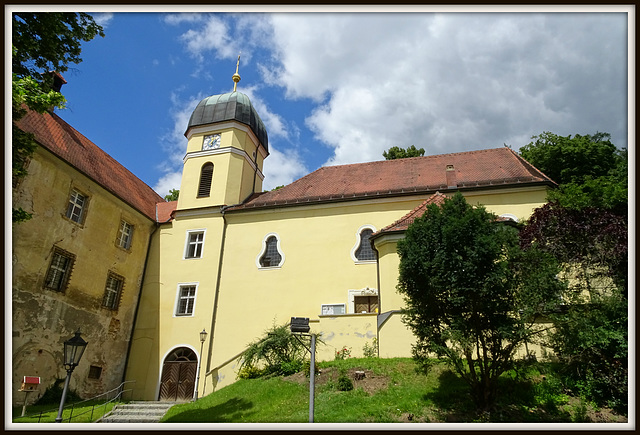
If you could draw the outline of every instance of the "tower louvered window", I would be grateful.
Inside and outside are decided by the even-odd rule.
[[[213,173],[213,163],[207,163],[202,166],[199,185],[198,192],[198,197],[209,197],[211,189]]]

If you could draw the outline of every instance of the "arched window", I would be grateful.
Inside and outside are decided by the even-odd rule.
[[[284,256],[281,251],[278,237],[274,234],[268,234],[263,241],[262,251],[259,255],[257,261],[259,268],[269,268],[280,267],[284,261]]]
[[[365,262],[374,261],[378,258],[376,252],[371,245],[370,238],[375,229],[369,226],[365,226],[360,229],[357,237],[357,241],[356,245],[352,254],[353,259],[357,262]]]
[[[209,162],[203,165],[201,170],[199,186],[198,191],[198,197],[209,197],[210,195],[213,173],[213,164]]]

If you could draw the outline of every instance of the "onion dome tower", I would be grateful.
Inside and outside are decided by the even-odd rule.
[[[232,78],[234,82],[234,90],[228,93],[210,96],[200,101],[191,115],[185,134],[188,140],[187,151],[185,157],[178,205],[178,209],[207,207],[238,204],[247,199],[251,194],[261,191],[264,177],[262,170],[264,160],[268,155],[268,138],[266,128],[247,95],[237,91],[237,85],[240,80],[238,72],[240,57],[239,55],[236,70]]]

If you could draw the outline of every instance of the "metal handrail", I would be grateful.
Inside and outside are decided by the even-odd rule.
[[[91,415],[90,420],[93,421],[93,414],[96,407],[104,406],[103,414],[101,418],[106,414],[106,408],[108,404],[116,400],[120,400],[123,396],[125,392],[133,391],[133,389],[123,389],[124,385],[128,383],[134,383],[137,381],[133,380],[134,381],[127,381],[123,382],[117,387],[88,399],[65,406],[63,409],[67,408],[71,408],[71,412],[68,418],[66,418],[62,421],[70,422],[75,416],[76,418],[89,412],[88,410],[74,416],[73,414],[75,407],[83,403],[96,400],[103,396],[108,395],[115,391],[119,392],[112,398],[107,400],[102,404],[94,404],[91,409]],[[53,408],[55,409],[40,411],[39,413],[26,416],[27,417],[34,417],[38,416],[38,423],[41,423],[42,415],[51,412],[56,412],[59,408]]]

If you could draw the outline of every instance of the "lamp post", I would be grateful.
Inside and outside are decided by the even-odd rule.
[[[290,330],[296,337],[296,333],[300,335],[309,336],[311,337],[310,348],[306,348],[310,353],[310,380],[309,413],[309,422],[314,423],[314,401],[315,379],[315,358],[316,338],[316,334],[308,334],[310,330],[309,322],[309,318],[292,317],[290,323]],[[299,342],[305,346],[302,342]]]
[[[207,333],[204,328],[200,333],[200,339],[201,345],[200,356],[198,364],[198,367],[197,376],[195,393],[194,395],[196,401],[198,398],[198,392],[199,380],[201,368],[201,363],[203,358],[202,354],[203,350],[203,345],[205,341],[207,336]]]
[[[71,375],[73,371],[78,364],[88,343],[80,337],[81,333],[79,328],[73,337],[64,342],[64,364],[67,374],[57,417],[54,422],[58,423],[62,422],[62,414],[68,390]]]

